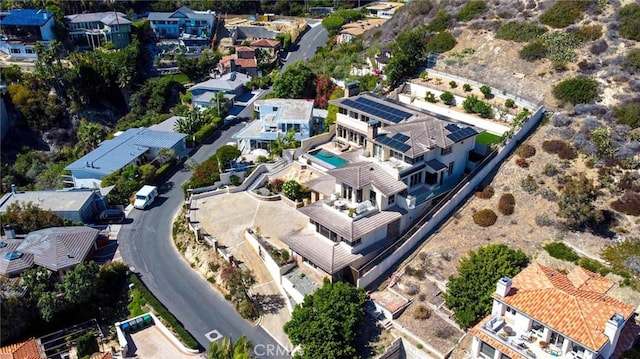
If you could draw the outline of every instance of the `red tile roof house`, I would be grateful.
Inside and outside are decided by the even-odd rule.
[[[39,346],[37,344],[36,340],[33,338],[26,341],[6,346],[0,347],[0,359],[39,359],[46,358],[46,356],[38,350]]]
[[[257,76],[257,61],[255,55],[255,51],[253,48],[244,46],[239,46],[235,48],[236,53],[229,55],[223,56],[218,65],[218,70],[223,74],[231,72],[239,72],[253,77]]]
[[[251,42],[250,47],[267,53],[272,58],[276,57],[280,49],[280,41],[272,39],[258,39]]]
[[[498,282],[496,291],[493,295],[492,314],[469,331],[474,335],[471,352],[471,358],[496,359],[518,358],[545,359],[618,359],[626,349],[631,347],[638,336],[638,326],[635,321],[634,308],[611,297],[606,294],[614,283],[609,280],[582,268],[578,267],[566,275],[562,273],[539,264],[534,263],[513,278],[502,277]]]

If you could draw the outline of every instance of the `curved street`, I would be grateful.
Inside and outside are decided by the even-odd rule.
[[[145,211],[133,210],[129,216],[133,220],[133,224],[123,225],[118,236],[121,255],[123,259],[135,272],[139,273],[144,283],[151,291],[176,317],[195,338],[205,350],[209,347],[211,340],[219,335],[237,338],[244,335],[253,342],[256,348],[254,352],[257,357],[266,358],[280,358],[288,356],[281,346],[265,331],[240,317],[235,308],[216,292],[207,281],[194,272],[177,251],[171,238],[172,220],[184,203],[184,199],[181,186],[192,173],[178,170],[160,189],[160,194],[153,206]],[[311,20],[312,25],[298,43],[296,51],[289,53],[284,68],[296,61],[313,56],[318,46],[323,46],[327,40],[327,31],[315,20]],[[209,141],[200,147],[192,157],[198,164],[214,153],[217,148],[231,141],[231,137],[243,127],[245,123],[237,123],[215,133]],[[249,105],[237,116],[242,120],[248,119],[253,107]]]

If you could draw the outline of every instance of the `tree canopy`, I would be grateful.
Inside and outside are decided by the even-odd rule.
[[[233,338],[223,338],[221,342],[219,343],[215,341],[211,343],[208,354],[208,359],[251,359],[251,351],[254,346],[252,342],[248,340],[244,335],[237,340],[234,343]]]
[[[274,81],[273,90],[275,97],[280,98],[292,98],[296,99],[309,98],[315,98],[314,88],[315,75],[310,68],[306,66],[303,62],[297,62],[286,69],[282,75]]]
[[[49,210],[42,209],[37,205],[31,202],[26,203],[22,202],[14,202],[9,205],[5,213],[1,216],[3,224],[9,224],[13,226],[16,232],[24,234],[41,229],[51,227],[62,226],[69,223]]]
[[[415,73],[418,67],[424,58],[425,52],[425,46],[424,41],[426,33],[425,28],[418,27],[416,28],[410,28],[406,29],[397,36],[396,41],[392,46],[394,54],[384,71],[387,76],[389,83],[396,86],[402,79]]]
[[[590,224],[592,225],[602,222],[604,218],[602,211],[596,209],[594,203],[597,198],[597,189],[594,187],[593,182],[582,173],[577,177],[569,179],[565,185],[558,204],[559,208],[558,215],[566,219],[567,226],[574,229],[578,229]]]
[[[343,282],[331,283],[326,279],[324,285],[312,295],[307,295],[303,303],[296,306],[293,311],[291,320],[285,324],[284,329],[292,344],[302,346],[301,358],[313,359],[318,358],[352,358],[358,355],[355,343],[358,329],[365,314],[364,305],[367,300],[367,295],[363,289],[355,287]]]
[[[512,249],[503,244],[480,247],[477,251],[472,251],[460,261],[458,268],[458,274],[449,278],[448,290],[444,295],[446,306],[455,312],[455,321],[463,328],[468,328],[476,323],[491,311],[491,295],[495,290],[498,279],[504,276],[513,277],[528,263],[528,257],[521,251]]]

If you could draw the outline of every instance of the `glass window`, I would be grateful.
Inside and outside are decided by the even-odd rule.
[[[536,321],[533,321],[532,326],[532,331],[540,337],[542,337],[544,329],[544,326],[540,323]]]
[[[421,183],[422,181],[422,172],[418,172],[410,176],[410,186],[414,186]]]
[[[378,145],[379,144],[374,144],[373,150],[374,154],[373,153],[374,157],[382,161],[384,160],[383,155],[383,151],[382,146]]]
[[[491,346],[484,342],[482,342],[481,345],[480,352],[481,356],[482,356],[488,359],[493,359],[495,354],[495,348],[491,347]]]
[[[388,204],[391,205],[395,203],[395,195],[390,195],[388,198]]]
[[[516,315],[516,311],[515,309],[511,307],[507,307],[506,312],[512,315]]]
[[[22,52],[20,51],[22,50],[13,48],[10,50],[11,52],[12,53],[18,54]]]
[[[509,356],[503,353],[501,353],[500,359],[511,359]]]
[[[441,151],[441,155],[445,155],[451,153],[452,151],[452,147],[447,147],[449,148],[442,148]]]
[[[575,357],[579,358],[583,358],[585,353],[585,348],[580,345],[573,342],[572,343],[572,350],[574,354]]]
[[[339,107],[338,111],[340,114],[347,115],[347,109],[340,107]]]
[[[451,175],[453,173],[454,169],[454,162],[450,162],[448,168],[448,174]]]

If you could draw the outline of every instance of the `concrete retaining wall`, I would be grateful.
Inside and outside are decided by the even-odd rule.
[[[365,288],[375,281],[397,264],[411,252],[416,250],[418,246],[423,244],[427,240],[429,235],[435,231],[466,199],[495,168],[500,165],[517,145],[540,121],[543,118],[545,110],[541,106],[514,136],[487,165],[483,168],[445,204],[430,218],[428,222],[419,229],[402,245],[397,250],[359,278],[356,283],[360,288]]]

